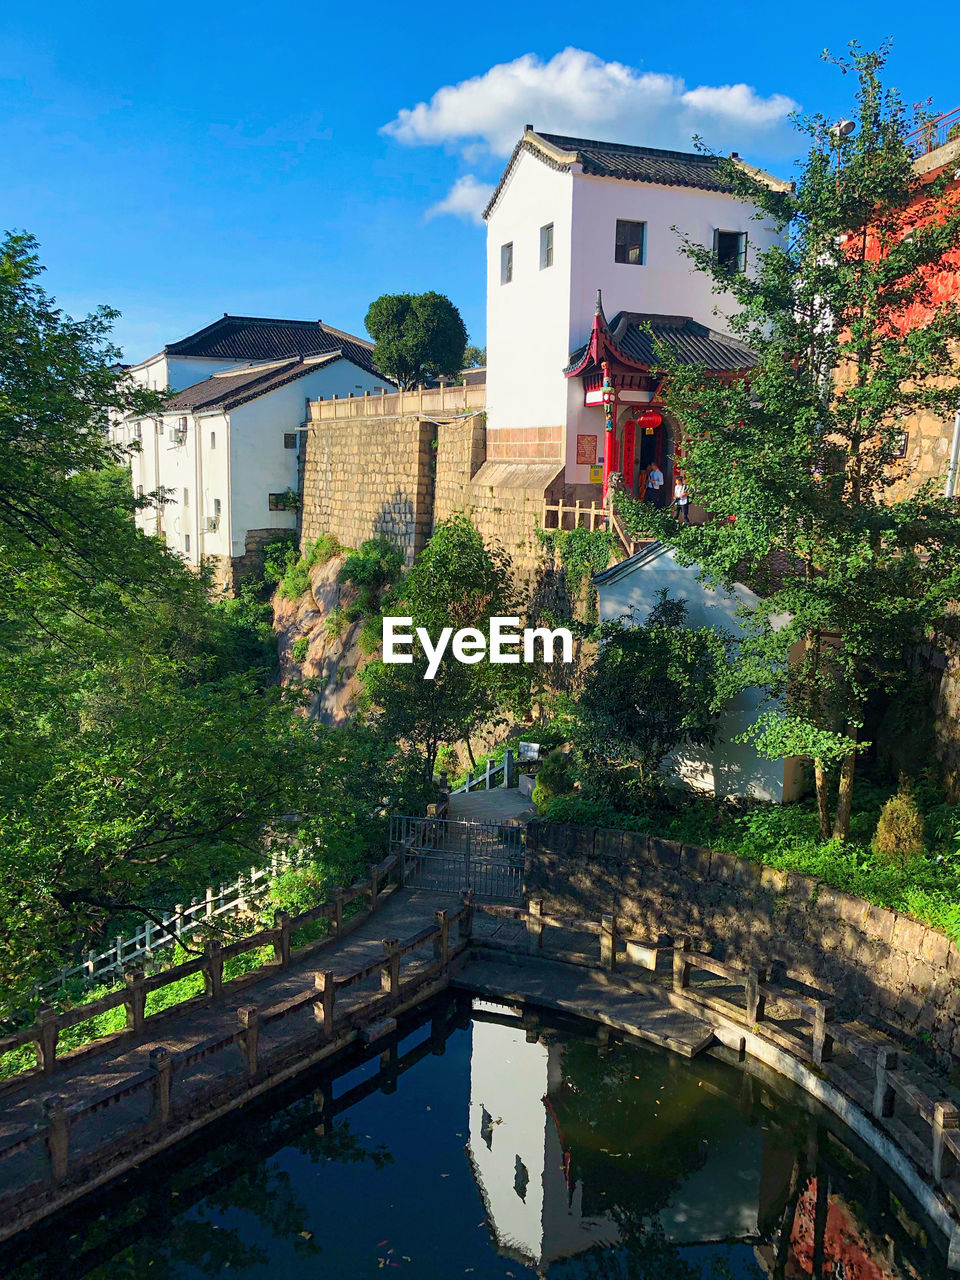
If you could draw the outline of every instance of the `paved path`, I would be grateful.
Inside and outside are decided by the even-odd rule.
[[[339,942],[313,951],[304,958],[294,957],[288,969],[274,968],[258,981],[225,985],[222,998],[214,1004],[199,1003],[148,1020],[143,1036],[115,1039],[77,1059],[65,1059],[52,1077],[27,1079],[20,1087],[8,1082],[0,1099],[0,1146],[26,1135],[44,1123],[42,1099],[60,1093],[68,1106],[85,1105],[144,1071],[151,1048],[164,1046],[173,1054],[237,1029],[239,1007],[254,1005],[263,1010],[311,989],[315,972],[329,970],[342,977],[383,955],[383,938],[410,939],[434,922],[437,909],[457,909],[460,900],[452,894],[416,891],[394,893],[378,910]],[[85,1119],[71,1130],[71,1151],[92,1150],[145,1119],[150,1105],[149,1091],[140,1090],[124,1100]],[[221,1078],[242,1069],[241,1050],[218,1052],[176,1075],[175,1086],[179,1101],[194,1094],[200,1099]],[[40,1144],[0,1162],[0,1195],[40,1174],[46,1156]],[[306,1008],[261,1029],[260,1045],[267,1053],[297,1039],[315,1025],[312,1009]],[[337,993],[336,1014],[341,1016],[379,989],[379,974]],[[430,943],[402,959],[401,974],[405,979],[434,962]]]
[[[451,795],[448,815],[451,820],[467,820],[506,823],[513,825],[525,825],[527,821],[537,816],[535,807],[529,798],[521,795],[518,788],[495,787],[489,790],[481,790]]]

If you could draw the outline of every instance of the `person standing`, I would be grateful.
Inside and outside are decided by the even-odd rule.
[[[647,484],[645,500],[659,509],[662,505],[662,500],[664,480],[664,475],[655,461],[650,463],[647,472]]]
[[[680,522],[689,524],[689,496],[685,477],[681,474],[678,478],[675,489],[674,500],[677,507],[677,517]]]

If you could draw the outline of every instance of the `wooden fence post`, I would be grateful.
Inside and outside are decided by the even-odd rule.
[[[44,1075],[52,1075],[55,1069],[56,1053],[59,1033],[57,1025],[57,1014],[50,1005],[41,1005],[37,1007],[36,1020],[37,1029],[36,1048],[38,1065]]]
[[[434,954],[443,966],[447,964],[449,943],[449,914],[446,909],[435,911],[435,916],[439,930],[439,934],[434,940]]]
[[[367,868],[370,879],[370,908],[371,912],[377,911],[378,901],[379,877],[378,866],[376,863],[370,863]]]
[[[315,974],[315,987],[318,993],[318,997],[314,1005],[314,1017],[321,1027],[325,1037],[329,1038],[333,1033],[335,986],[335,975],[333,971],[323,971]]]
[[[145,1019],[146,994],[144,988],[144,974],[141,969],[125,975],[125,982],[127,989],[125,1001],[125,1017],[126,1029],[135,1033],[142,1031]]]
[[[69,1130],[64,1100],[61,1095],[51,1095],[43,1099],[43,1109],[47,1124],[47,1145],[51,1172],[53,1180],[58,1183],[63,1181],[67,1174],[69,1147]]]
[[[601,914],[600,943],[600,966],[610,971],[616,970],[617,960],[617,941],[616,918],[614,914]]]
[[[239,1007],[237,1012],[240,1036],[245,1054],[247,1074],[250,1078],[257,1073],[258,1065],[259,1025],[259,1010],[256,1005]]]
[[[279,931],[274,941],[274,960],[283,968],[287,968],[290,962],[291,944],[291,938],[290,915],[283,911],[277,911],[274,916],[274,927]]]
[[[381,991],[393,997],[398,997],[400,983],[399,974],[400,958],[398,952],[399,940],[395,937],[382,939],[382,944],[385,954],[385,961],[381,973]]]
[[[148,1061],[155,1074],[153,1101],[153,1109],[161,1125],[167,1124],[170,1116],[170,1102],[172,1075],[172,1062],[169,1050],[162,1045],[149,1050]]]
[[[462,895],[464,906],[464,910],[460,917],[459,924],[459,936],[462,938],[472,938],[474,915],[474,894],[472,890],[465,890]]]
[[[938,1102],[934,1104],[932,1131],[933,1144],[932,1157],[934,1183],[938,1185],[946,1178],[952,1177],[956,1169],[956,1160],[950,1150],[946,1148],[944,1141],[944,1130],[958,1130],[958,1110],[952,1103]]]
[[[765,996],[762,989],[768,978],[768,972],[766,968],[752,968],[747,971],[746,982],[746,1011],[748,1024],[752,1026],[763,1020],[765,1009]]]
[[[222,944],[216,939],[206,941],[204,945],[205,958],[204,971],[205,995],[212,1000],[218,1000],[222,995],[223,975],[224,964],[222,954]]]
[[[674,939],[673,960],[673,991],[678,992],[685,990],[689,987],[690,967],[689,953],[690,949],[690,938],[681,936]]]
[[[892,1116],[895,1108],[895,1094],[887,1079],[887,1073],[898,1068],[898,1054],[896,1050],[882,1046],[878,1051],[875,1070],[875,1085],[873,1103],[873,1115],[875,1119]]]
[[[543,904],[542,899],[533,899],[528,902],[526,923],[527,941],[527,949],[531,952],[539,951],[542,947],[543,928],[542,917]]]
[[[813,1035],[813,1061],[816,1066],[831,1060],[833,1052],[833,1038],[827,1030],[828,1024],[834,1020],[834,1007],[827,1002],[817,1001],[815,1008]]]

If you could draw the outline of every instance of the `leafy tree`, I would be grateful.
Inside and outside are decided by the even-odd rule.
[[[377,365],[403,388],[415,386],[430,376],[455,376],[463,366],[467,334],[459,311],[446,296],[432,291],[419,295],[403,294],[382,296],[371,303],[364,323],[375,343],[374,358]]]
[[[687,628],[685,606],[662,595],[642,626],[629,625],[629,617],[601,623],[597,630],[599,645],[596,661],[588,668],[575,707],[573,738],[584,771],[586,787],[592,794],[627,809],[657,785],[664,758],[687,742],[701,745],[712,744],[726,684],[726,638],[711,628]]]
[[[255,598],[217,609],[208,599],[206,578],[192,572],[158,540],[139,532],[132,517],[136,502],[116,470],[125,455],[111,445],[103,426],[109,410],[146,412],[157,397],[128,387],[106,334],[114,314],[104,309],[83,321],[66,318],[39,286],[35,246],[28,237],[8,236],[0,248],[0,923],[0,987],[16,994],[64,958],[83,950],[126,911],[154,912],[263,857],[265,833],[301,840],[331,859],[358,858],[378,839],[380,806],[392,790],[392,750],[362,734],[327,732],[304,718],[300,695],[275,686]],[[298,813],[298,831],[288,831],[283,815]]]
[[[706,525],[687,528],[625,499],[620,502],[634,528],[652,531],[677,547],[683,563],[697,563],[708,583],[748,582],[763,598],[747,613],[740,660],[749,682],[767,686],[775,702],[754,727],[756,743],[771,759],[796,753],[814,761],[821,835],[847,838],[858,741],[871,695],[897,692],[906,674],[905,653],[935,627],[960,589],[960,525],[940,483],[914,485],[909,463],[900,457],[904,419],[921,410],[950,419],[960,402],[960,389],[939,377],[951,364],[951,343],[960,336],[958,305],[937,297],[930,283],[943,258],[960,248],[960,207],[946,195],[950,174],[926,182],[913,171],[906,115],[898,96],[880,83],[886,52],[864,53],[855,45],[838,66],[856,81],[855,131],[844,137],[820,114],[796,121],[809,146],[794,190],[773,190],[731,162],[727,170],[738,194],[756,203],[759,219],[779,225],[783,242],[756,256],[755,269],[743,274],[716,261],[708,248],[684,241],[695,267],[713,277],[715,292],[729,291],[738,309],[729,327],[757,353],[750,380],[730,382],[662,360],[669,373],[669,404],[683,431],[683,462],[694,498],[712,514]],[[929,316],[921,325],[906,322],[908,307]]]
[[[371,662],[362,670],[368,719],[391,741],[404,741],[421,757],[424,784],[431,783],[440,747],[462,741],[469,743],[470,735],[493,718],[499,703],[499,671],[512,668],[493,666],[486,660],[472,665],[459,663],[447,650],[434,679],[425,679],[427,661],[419,644],[414,644],[412,664],[384,664],[380,659]],[[486,634],[490,616],[515,616],[516,603],[509,560],[502,548],[487,549],[479,532],[462,512],[438,524],[422,554],[384,606],[384,613],[413,618],[413,627],[425,627],[435,643],[444,627],[475,627]]]
[[[463,357],[462,368],[466,369],[475,368],[485,368],[487,361],[487,352],[485,347],[481,348],[469,342],[464,350]]]

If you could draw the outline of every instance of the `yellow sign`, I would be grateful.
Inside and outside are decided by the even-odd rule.
[[[589,471],[589,482],[592,484],[598,484],[602,483],[603,475],[603,469],[602,465],[591,465]]]

